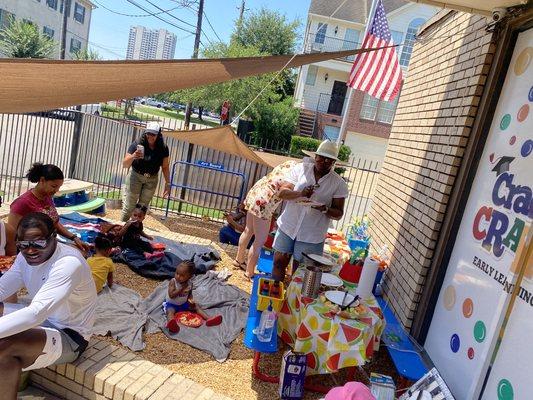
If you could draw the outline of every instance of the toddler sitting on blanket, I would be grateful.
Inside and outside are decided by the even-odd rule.
[[[91,269],[93,279],[95,283],[97,294],[102,290],[105,283],[110,287],[112,287],[113,281],[113,274],[115,267],[113,262],[110,257],[113,246],[111,241],[105,236],[100,235],[95,238],[94,246],[96,254],[93,256],[88,258],[87,261]]]
[[[179,332],[179,327],[178,322],[175,318],[176,312],[188,311],[195,312],[206,321],[206,326],[212,326],[219,325],[222,321],[222,316],[218,315],[210,317],[194,302],[192,294],[193,287],[191,279],[194,275],[195,265],[192,261],[183,261],[177,266],[174,278],[169,281],[166,299],[162,306],[167,317],[167,322],[166,326],[171,333],[175,333]]]
[[[162,256],[163,252],[155,252],[150,243],[140,238],[143,237],[149,240],[153,240],[153,237],[144,232],[143,221],[146,217],[147,207],[137,203],[130,220],[120,228],[114,228],[108,233],[113,235],[115,244],[119,246],[123,249],[130,249],[140,253],[144,253],[147,258],[151,258],[153,256]]]

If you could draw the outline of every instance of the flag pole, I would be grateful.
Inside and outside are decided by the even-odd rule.
[[[347,128],[348,116],[350,109],[354,90],[350,85],[348,88],[348,94],[347,101],[345,107],[345,111],[342,120],[339,135],[337,139],[337,146],[341,147],[340,146],[342,139],[345,135]],[[365,31],[363,37],[363,43],[369,31],[370,23],[373,19],[376,9],[378,0],[373,0],[368,17],[366,23]]]

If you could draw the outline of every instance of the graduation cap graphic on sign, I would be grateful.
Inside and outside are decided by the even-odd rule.
[[[509,171],[509,167],[511,163],[511,162],[516,158],[507,156],[502,156],[497,162],[492,171],[495,171],[497,176],[498,176],[503,173]]]

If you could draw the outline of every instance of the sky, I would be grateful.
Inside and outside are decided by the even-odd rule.
[[[184,29],[180,29],[151,16],[136,17],[119,15],[115,12],[132,15],[144,15],[149,14],[126,0],[92,0],[97,8],[93,10],[92,14],[89,41],[89,48],[96,50],[103,59],[125,59],[130,25],[140,25],[150,28],[164,28],[176,34],[177,39],[175,59],[190,58],[193,52],[194,40],[194,34],[197,17],[196,11],[181,7],[174,9],[178,4],[171,0],[132,0],[152,13],[159,12],[160,17]],[[207,45],[220,39],[225,42],[229,41],[235,22],[239,15],[239,8],[242,0],[205,0],[204,7],[204,12],[207,18],[203,17],[202,30],[204,34],[201,39],[202,43]],[[246,0],[245,14],[265,8],[278,11],[290,21],[300,19],[302,33],[307,17],[310,0]],[[153,3],[165,11],[173,9],[166,14],[162,12],[149,3]],[[178,21],[169,14],[185,22]],[[208,20],[213,27],[209,26]]]

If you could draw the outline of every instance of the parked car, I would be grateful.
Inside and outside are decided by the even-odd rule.
[[[76,118],[76,111],[72,111],[67,109],[57,109],[53,110],[39,112],[31,113],[28,114],[41,117],[57,119],[61,120],[74,121]]]
[[[81,105],[81,109],[80,111],[85,113],[97,115],[101,115],[102,112],[101,105],[100,103],[95,103],[93,104],[87,104]]]

